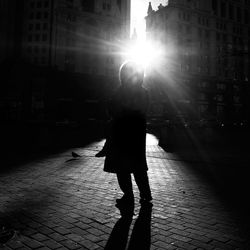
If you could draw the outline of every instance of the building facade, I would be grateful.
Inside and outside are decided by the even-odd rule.
[[[73,120],[93,118],[98,115],[96,109],[101,109],[102,103],[106,97],[114,87],[118,78],[118,72],[122,59],[120,51],[130,35],[130,0],[12,0],[0,0],[0,62],[2,66],[0,70],[5,79],[0,96],[0,117],[4,120]]]
[[[29,0],[25,2],[23,42],[23,55],[26,60],[37,65],[54,67],[61,71],[101,75],[113,75],[121,61],[118,54],[122,41],[128,38],[130,26],[130,1],[110,0],[88,0],[84,1],[78,0]]]
[[[16,0],[11,1],[5,0],[0,0],[0,38],[1,36],[0,43],[0,63],[10,60],[13,60],[20,56],[21,50],[22,23],[23,7],[23,0],[18,1]]]
[[[246,119],[249,119],[249,69],[250,23],[249,19],[250,7],[250,1],[245,0],[239,1],[223,1],[211,0],[207,1],[195,0],[169,0],[166,6],[160,5],[155,12],[149,3],[148,14],[146,18],[147,32],[147,39],[160,44],[165,50],[165,59],[162,64],[160,70],[163,77],[161,80],[166,87],[166,92],[170,93],[170,103],[174,103],[174,113],[188,113],[200,119],[209,119],[226,120],[241,122]]]

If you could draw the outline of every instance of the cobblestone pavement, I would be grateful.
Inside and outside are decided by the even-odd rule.
[[[141,214],[137,187],[134,185],[135,196],[136,200],[135,213],[131,224],[120,220],[120,212],[114,205],[115,199],[121,196],[116,180],[115,175],[102,172],[104,159],[94,157],[95,153],[101,148],[103,142],[94,143],[82,148],[76,148],[22,165],[14,170],[0,174],[0,226],[15,230],[15,236],[5,244],[0,245],[0,249],[37,249],[41,250],[52,249],[111,249],[112,241],[119,245],[112,249],[225,249],[250,249],[247,218],[227,202],[213,185],[206,178],[184,161],[179,161],[163,151],[156,143],[151,141],[147,146],[147,157],[149,168],[149,176],[154,200],[152,212],[148,218],[140,219],[137,214]],[[72,158],[71,151],[81,154],[81,158]]]

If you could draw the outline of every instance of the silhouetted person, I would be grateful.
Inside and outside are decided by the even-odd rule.
[[[135,180],[140,192],[140,200],[141,204],[148,203],[152,200],[151,192],[148,179],[147,171],[148,169],[146,159],[146,113],[148,105],[148,95],[146,90],[142,87],[144,76],[144,70],[135,63],[133,62],[126,62],[121,66],[119,74],[121,84],[115,93],[110,103],[109,111],[112,117],[112,124],[111,133],[108,140],[108,149],[106,153],[106,157],[104,167],[104,171],[112,173],[116,173],[119,185],[124,194],[121,199],[117,199],[117,208],[123,208],[134,204],[134,197],[131,176],[131,172],[134,176]]]

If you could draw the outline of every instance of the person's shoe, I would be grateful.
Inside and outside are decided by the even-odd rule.
[[[134,214],[134,198],[132,197],[123,197],[119,199],[116,199],[116,203],[115,205],[120,211],[122,217],[132,217]]]
[[[96,157],[105,157],[106,155],[106,151],[104,150],[102,150],[98,152],[95,156]]]
[[[143,206],[151,206],[152,208],[153,204],[151,201],[152,201],[152,197],[148,198],[141,198],[140,200],[140,204]]]
[[[134,197],[129,197],[123,196],[122,198],[118,199],[116,199],[116,206],[120,206],[118,207],[125,206],[129,206],[134,204]]]

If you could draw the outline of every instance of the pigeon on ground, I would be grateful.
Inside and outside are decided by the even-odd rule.
[[[81,157],[80,155],[74,152],[72,152],[72,157],[76,158]]]

